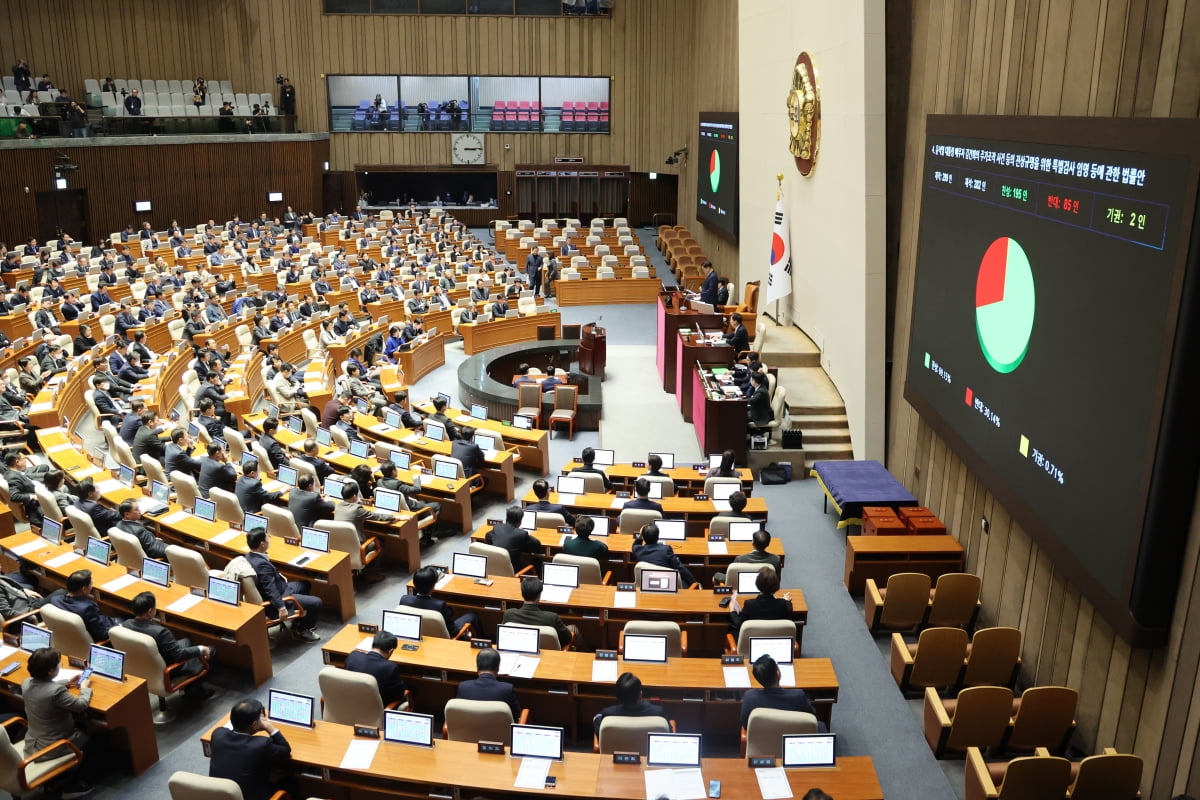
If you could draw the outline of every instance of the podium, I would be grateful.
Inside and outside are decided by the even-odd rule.
[[[581,373],[591,375],[598,375],[603,381],[606,363],[606,329],[598,327],[595,321],[582,327],[579,348],[579,360]]]

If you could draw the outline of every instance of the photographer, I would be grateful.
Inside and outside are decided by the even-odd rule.
[[[276,82],[280,85],[278,107],[279,111],[281,115],[290,116],[295,115],[295,89],[288,79],[282,76],[278,76]]]
[[[198,108],[205,104],[208,92],[208,88],[206,82],[202,77],[198,77],[195,81],[192,88],[193,98],[194,105]]]

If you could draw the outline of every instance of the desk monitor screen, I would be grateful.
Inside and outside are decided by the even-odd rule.
[[[199,435],[200,427],[196,422],[190,422],[188,425],[188,429],[189,435],[196,439]]]
[[[55,545],[62,544],[62,524],[49,518],[44,518],[41,533],[42,538]]]
[[[682,734],[648,733],[646,766],[663,767],[699,767],[701,755],[701,734]]]
[[[663,495],[663,483],[656,481],[651,481],[649,487],[648,498],[654,500],[661,500]]]
[[[581,495],[585,493],[585,483],[583,478],[578,476],[559,476],[557,480],[557,491],[561,494],[568,494]]]
[[[665,541],[684,541],[686,538],[686,522],[683,520],[676,520],[660,519],[655,522],[659,532],[659,539]]]
[[[401,492],[381,488],[377,488],[374,493],[374,504],[377,508],[393,512],[399,512],[401,507]]]
[[[258,464],[258,458],[252,452],[243,452],[241,456],[240,465],[244,475],[249,468],[257,468]]]
[[[366,442],[361,440],[353,439],[350,443],[349,451],[351,455],[357,458],[366,459],[370,451],[370,445]]]
[[[473,436],[473,442],[480,447],[483,451],[488,452],[492,451],[496,449],[496,440],[491,434],[477,433]]]
[[[96,538],[88,538],[84,556],[88,559],[105,566],[109,563],[110,553],[111,547],[110,543]]]
[[[472,403],[470,411],[470,416],[476,419],[485,420],[488,418],[488,411],[487,407],[482,405]]]
[[[722,482],[713,484],[711,492],[710,499],[714,501],[727,501],[732,494],[741,490],[740,482],[736,483],[730,482],[728,483]]]
[[[723,458],[723,454],[708,454],[708,466],[709,470],[716,470],[720,468]]]
[[[300,544],[303,549],[325,553],[329,553],[329,532],[324,530],[311,527],[303,527],[301,531]]]
[[[438,442],[445,441],[446,437],[446,428],[440,423],[427,420],[425,426],[425,433],[428,438]]]
[[[458,466],[455,462],[440,460],[434,460],[434,473],[436,477],[450,480],[454,480],[458,478]]]
[[[272,721],[311,728],[314,724],[314,709],[315,703],[313,697],[279,690],[270,689],[268,699],[268,718]]]
[[[123,464],[118,467],[118,480],[127,486],[133,486],[134,482],[134,471],[132,467]]]
[[[536,524],[537,512],[528,510],[523,512],[522,519],[519,527],[524,530],[528,531],[532,531],[537,527]]]
[[[244,514],[243,531],[249,533],[258,530],[268,530],[268,519],[264,515],[248,512]]]
[[[743,571],[738,573],[738,580],[736,590],[738,594],[757,594],[759,591],[757,587],[758,571]]]
[[[644,592],[673,593],[678,592],[678,573],[674,570],[667,569],[661,570],[644,569],[641,573],[640,589]]]
[[[345,482],[342,479],[331,476],[325,479],[324,488],[326,496],[338,500],[342,499],[342,490]]]
[[[421,615],[412,613],[384,610],[382,614],[381,628],[385,631],[394,635],[398,638],[410,641],[420,641],[421,637],[422,621]]]
[[[612,466],[615,462],[615,451],[608,449],[596,449],[593,451],[595,455],[594,465],[599,466]]]
[[[750,642],[750,663],[754,662],[763,655],[770,655],[779,664],[792,664],[794,657],[794,639],[787,637],[751,637]]]
[[[156,481],[152,481],[151,497],[155,500],[164,504],[169,503],[170,495],[170,488],[169,484]]]
[[[540,651],[540,628],[522,625],[502,624],[497,627],[497,638],[496,642],[497,650],[533,655],[537,655]]]
[[[20,649],[31,654],[39,649],[51,647],[52,633],[49,629],[43,628],[28,622],[22,622],[21,629]]]
[[[433,715],[391,710],[385,710],[384,715],[384,727],[383,738],[388,742],[433,747]]]
[[[664,452],[653,452],[648,454],[648,456],[654,456],[656,455],[660,457],[662,461],[662,469],[673,469],[675,465],[675,457],[674,453]]]
[[[732,542],[751,542],[755,533],[763,527],[759,521],[731,521],[728,525],[728,540]]]
[[[561,586],[575,588],[579,587],[579,566],[572,564],[563,564],[545,563],[543,567],[543,581],[546,585]]]
[[[400,450],[392,450],[389,455],[389,460],[400,469],[409,469],[411,464],[411,455],[408,451]]]
[[[514,723],[511,728],[511,755],[514,759],[527,757],[559,760],[563,759],[563,728],[559,727],[524,725]]]
[[[513,416],[513,426],[519,429],[526,430],[532,430],[534,426],[534,418],[527,415],[518,415]]]
[[[227,580],[211,575],[208,580],[208,599],[225,604],[234,606],[238,605],[240,597],[240,584],[236,581]]]
[[[487,574],[487,556],[462,553],[455,552],[452,557],[452,574],[478,578],[485,578]]]
[[[302,433],[304,430],[304,420],[299,415],[288,418],[287,425],[288,430],[295,433]]]
[[[278,480],[287,485],[292,487],[296,487],[297,477],[297,470],[293,467],[284,465],[277,468],[277,474]]]
[[[659,663],[667,663],[667,637],[662,635],[627,634],[624,637],[624,645],[623,660],[628,661]]]
[[[318,427],[315,437],[319,445],[326,446],[330,446],[332,443],[332,439],[330,431],[326,428]]]
[[[394,428],[398,428],[402,427],[402,415],[397,409],[386,408],[384,415],[384,424]]]
[[[369,403],[364,398],[359,398],[356,402],[356,408],[358,412],[365,415],[370,413],[371,408]]]
[[[94,644],[90,648],[88,662],[94,673],[118,681],[124,681],[124,671],[125,653],[119,650]]]
[[[278,405],[267,403],[264,408],[266,413],[267,417],[278,417],[279,409]]]
[[[170,569],[170,564],[168,563],[149,558],[143,558],[141,572],[141,579],[153,584],[164,588],[169,585]]]
[[[836,766],[836,756],[835,751],[836,735],[831,733],[825,734],[784,734],[783,739],[783,749],[782,766],[786,768],[801,768],[832,767]]]
[[[610,525],[611,521],[607,516],[585,515],[590,517],[594,523],[594,528],[591,534],[592,537],[607,537],[610,533]]]
[[[203,520],[211,522],[215,521],[215,502],[201,498],[196,498],[194,506],[194,514]]]
[[[442,392],[438,392],[436,397],[442,399],[448,407],[450,405],[452,400],[450,395]]]

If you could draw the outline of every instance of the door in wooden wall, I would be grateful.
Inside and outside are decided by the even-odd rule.
[[[37,210],[39,240],[43,242],[60,238],[60,233],[69,233],[76,241],[94,244],[89,232],[87,205],[87,190],[65,190],[37,192],[35,197]]]

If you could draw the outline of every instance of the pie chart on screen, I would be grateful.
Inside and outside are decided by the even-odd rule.
[[[711,152],[709,162],[709,179],[712,192],[717,192],[720,182],[720,159],[718,151],[714,149]]]
[[[992,242],[983,256],[978,273],[976,287],[976,329],[982,353],[990,366],[999,373],[1011,373],[1019,367],[1027,353],[1035,317],[1035,287],[1031,266],[1026,254],[1017,241],[1007,237],[1001,237]]]

